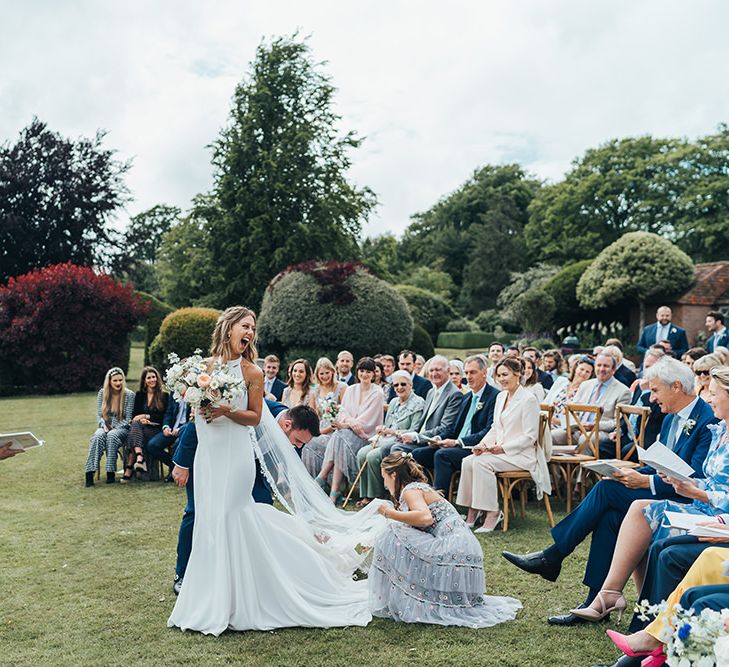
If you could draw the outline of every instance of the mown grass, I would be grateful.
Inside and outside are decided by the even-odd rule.
[[[483,537],[489,593],[514,595],[525,604],[516,621],[484,630],[407,625],[376,619],[368,627],[325,630],[293,629],[263,633],[228,633],[216,639],[166,628],[166,621],[175,601],[170,587],[174,568],[177,529],[184,504],[184,491],[161,483],[83,487],[83,465],[93,424],[94,394],[0,399],[0,432],[30,429],[47,441],[47,446],[0,463],[0,505],[3,519],[0,541],[0,666],[24,665],[218,665],[289,666],[481,665],[582,667],[615,655],[600,625],[563,629],[547,626],[545,616],[568,608],[582,598],[581,578],[586,544],[570,559],[556,585],[518,572],[500,557],[500,550],[529,551],[549,543],[546,519],[542,509],[532,505],[525,520],[515,519],[508,533],[496,533]],[[142,365],[135,349],[130,378]]]

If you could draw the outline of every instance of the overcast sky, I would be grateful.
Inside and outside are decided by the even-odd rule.
[[[209,145],[226,121],[234,88],[245,74],[261,40],[298,31],[309,35],[315,59],[323,60],[338,92],[336,99],[344,130],[354,129],[367,140],[353,155],[352,180],[375,190],[381,205],[364,230],[366,235],[403,231],[413,213],[424,210],[463,183],[479,165],[517,161],[542,179],[558,180],[576,156],[610,138],[644,134],[694,137],[715,131],[718,123],[729,120],[729,39],[729,2],[722,0],[607,0],[463,1],[343,0],[198,0],[62,0],[0,0],[0,141],[13,141],[35,115],[66,136],[92,136],[99,127],[109,131],[104,146],[118,150],[121,158],[134,160],[126,181],[135,196],[126,213],[133,215],[160,202],[187,208],[193,196],[212,186]]]

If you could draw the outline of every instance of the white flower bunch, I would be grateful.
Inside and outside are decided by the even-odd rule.
[[[229,402],[244,394],[247,388],[244,380],[227,373],[219,362],[215,362],[211,371],[208,371],[208,363],[201,355],[201,349],[196,349],[192,356],[181,360],[178,355],[173,353],[168,356],[171,366],[165,374],[165,384],[176,400],[183,400],[189,405],[195,408],[214,406],[224,401]]]

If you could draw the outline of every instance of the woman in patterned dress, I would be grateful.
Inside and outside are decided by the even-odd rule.
[[[394,452],[383,459],[381,468],[384,482],[396,506],[382,505],[379,510],[385,517],[392,520],[376,541],[369,576],[370,607],[373,615],[403,622],[414,622],[482,628],[514,619],[522,604],[514,598],[485,595],[485,579],[481,546],[452,505],[426,483],[425,474],[409,452]]]

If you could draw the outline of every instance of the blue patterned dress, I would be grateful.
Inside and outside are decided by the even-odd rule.
[[[370,608],[374,616],[392,619],[403,622],[413,622],[483,628],[514,619],[522,604],[514,598],[485,595],[485,582],[482,547],[448,500],[442,499],[429,504],[429,508],[433,516],[433,523],[425,528],[417,528],[398,521],[390,521],[387,528],[377,539],[369,575]],[[406,486],[401,493],[413,489],[433,491],[427,484],[415,482]],[[409,510],[401,495],[400,510]]]
[[[683,531],[671,528],[665,517],[665,511],[685,513],[710,517],[729,512],[729,437],[725,421],[706,426],[712,431],[712,440],[703,467],[705,478],[695,480],[696,485],[707,493],[709,503],[697,500],[690,503],[683,503],[667,500],[658,501],[650,504],[642,511],[653,533],[653,541],[681,534]]]

